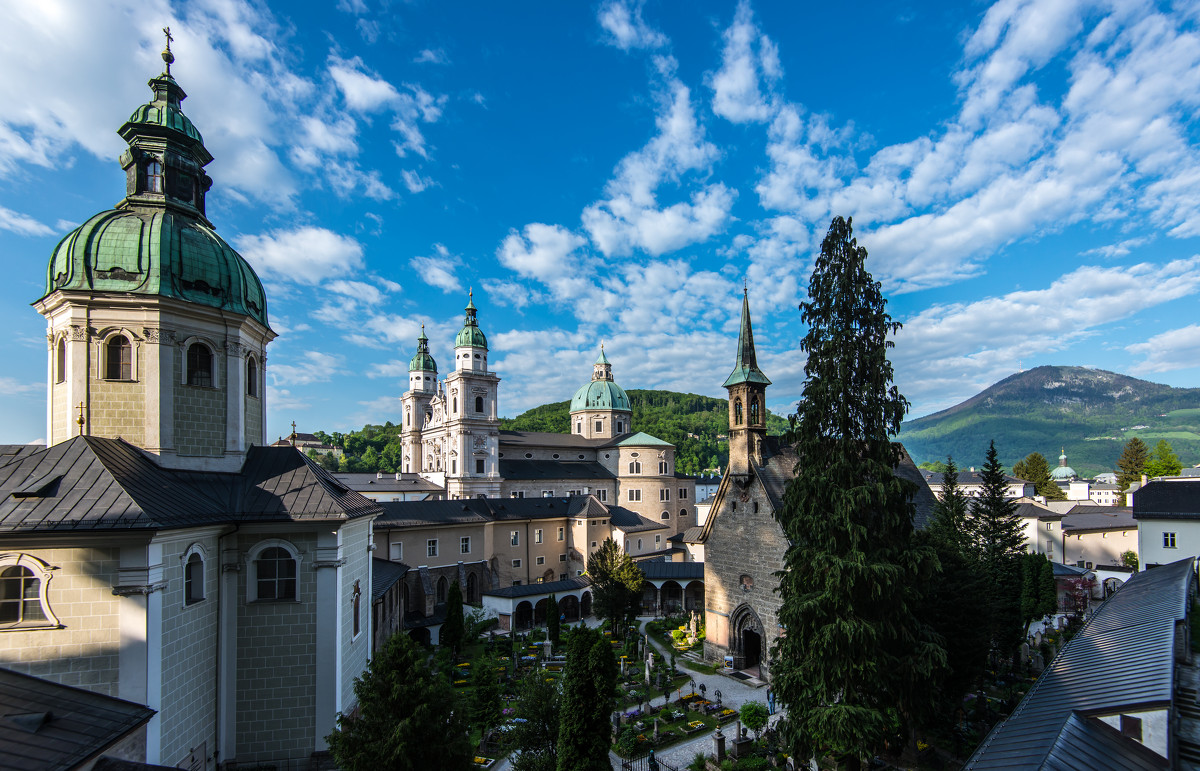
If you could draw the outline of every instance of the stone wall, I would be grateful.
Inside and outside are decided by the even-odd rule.
[[[243,428],[245,445],[247,448],[252,445],[262,446],[266,444],[264,435],[263,414],[263,405],[262,398],[246,395],[244,398],[245,404],[244,408],[245,420]]]
[[[222,456],[224,451],[226,415],[224,387],[201,387],[182,384],[184,356],[182,352],[174,358],[174,397],[173,401],[174,419],[174,433],[178,455],[184,456]],[[214,383],[221,384],[225,369],[217,363],[219,357],[214,355]]]
[[[65,441],[77,433],[71,429],[78,427],[72,423],[69,382],[52,384],[50,397],[51,403],[51,437],[47,438],[47,445]]]
[[[163,579],[166,583],[162,598],[162,680],[160,717],[161,721],[161,763],[169,765],[185,766],[192,748],[205,744],[210,751],[216,748],[215,704],[216,696],[219,577],[218,540],[216,536],[197,538],[172,534],[175,539],[163,543]],[[204,600],[185,605],[184,582],[185,555],[193,543],[201,548],[204,561]]]
[[[35,557],[56,568],[48,582],[48,604],[63,628],[0,632],[0,665],[30,675],[112,696],[118,695],[120,634],[119,617],[119,598],[111,593],[117,581],[119,548],[91,548],[30,549],[20,552]],[[5,550],[7,554],[19,553],[14,550]]]
[[[89,398],[90,414],[85,416],[89,420],[88,428],[92,435],[108,437],[121,437],[135,445],[145,446],[145,416],[146,390],[144,381],[109,381],[94,376],[90,383]],[[138,366],[144,366],[139,357]]]
[[[244,533],[239,536],[239,547],[243,554],[260,541],[275,538],[286,540],[300,551],[302,559],[298,573],[298,601],[246,601],[249,570],[244,561],[239,572],[237,671],[237,759],[240,764],[260,760],[308,757],[315,747],[314,727],[316,672],[316,606],[315,533]]]

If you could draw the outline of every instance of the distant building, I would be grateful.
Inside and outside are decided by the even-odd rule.
[[[1138,525],[1138,551],[1143,569],[1172,562],[1183,556],[1200,554],[1200,479],[1177,479],[1151,480],[1137,491],[1133,507],[1133,516]]]
[[[344,452],[342,448],[327,444],[314,435],[306,433],[299,433],[294,431],[287,437],[281,437],[270,446],[276,447],[283,446],[293,446],[305,453],[314,452],[320,455],[332,454],[336,458],[343,458]]]
[[[1063,515],[1034,500],[1023,498],[1017,500],[1016,514],[1022,519],[1025,542],[1024,547],[1026,552],[1045,555],[1051,562],[1062,562],[1061,541],[1061,522]]]
[[[1139,553],[1138,534],[1138,524],[1129,507],[1076,505],[1062,519],[1063,556],[1066,563],[1089,569],[1123,565],[1121,556],[1127,552]]]
[[[977,497],[982,494],[983,485],[982,474],[973,467],[966,469],[961,469],[957,472],[959,489],[968,497]],[[1010,475],[1005,475],[1006,491],[1004,496],[1008,499],[1031,498],[1037,494],[1034,484]],[[932,492],[940,498],[943,484],[944,473],[920,469],[921,476]]]

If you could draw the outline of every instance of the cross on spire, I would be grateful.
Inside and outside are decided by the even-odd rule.
[[[166,65],[166,74],[170,76],[170,65],[174,62],[175,58],[171,50],[170,45],[174,38],[171,34],[169,26],[162,29],[166,39],[166,45],[164,50],[161,55]]]

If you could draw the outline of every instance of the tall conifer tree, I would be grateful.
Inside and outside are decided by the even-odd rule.
[[[958,469],[952,456],[948,456],[946,461],[942,479],[941,491],[934,507],[932,519],[929,526],[930,533],[936,538],[961,550],[965,550],[970,540],[968,529],[968,513],[969,503],[966,494],[958,484]]]
[[[610,715],[614,708],[618,670],[614,653],[599,630],[581,626],[572,631],[567,646],[567,659],[562,682],[561,712],[557,758],[559,771],[590,771],[611,770],[609,759]]]
[[[986,619],[993,647],[1005,656],[1011,654],[1021,638],[1022,627],[1020,617],[1021,563],[1025,542],[1022,520],[1016,513],[1017,505],[1007,498],[1007,480],[992,441],[987,452],[986,461],[981,471],[981,492],[972,505],[972,527],[983,573],[988,578],[991,589],[985,599]]]
[[[801,758],[821,745],[848,756],[851,766],[873,753],[894,729],[893,708],[910,714],[936,668],[943,664],[946,656],[917,617],[918,588],[935,567],[931,549],[913,544],[913,484],[894,473],[903,449],[890,439],[898,430],[908,404],[892,383],[892,366],[888,360],[889,336],[901,327],[888,315],[880,287],[865,267],[866,252],[853,238],[851,222],[836,216],[824,240],[810,281],[809,299],[800,306],[808,332],[800,346],[807,353],[805,389],[792,425],[799,462],[777,517],[791,544],[780,573],[782,602],[779,622],[788,632],[776,642],[773,687],[789,711],[791,750]]]
[[[1122,492],[1120,502],[1122,506],[1127,505],[1125,492],[1132,483],[1140,481],[1141,475],[1145,472],[1146,464],[1149,458],[1149,449],[1141,439],[1135,436],[1130,439],[1125,445],[1118,461],[1118,484]]]

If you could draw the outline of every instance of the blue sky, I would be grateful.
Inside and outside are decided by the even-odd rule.
[[[214,156],[208,215],[265,279],[277,339],[269,349],[269,429],[344,430],[399,417],[399,398],[421,323],[444,371],[470,287],[502,382],[501,414],[567,398],[587,379],[601,340],[625,388],[663,388],[716,395],[732,363],[743,281],[749,285],[761,366],[773,381],[767,400],[781,414],[800,396],[803,378],[799,311],[814,253],[834,214],[850,216],[902,329],[893,352],[897,381],[917,416],[952,405],[1022,368],[1051,363],[1095,366],[1178,386],[1200,386],[1200,329],[1195,312],[1200,283],[1200,8],[1194,3],[1023,1],[986,3],[604,2],[470,3],[333,0],[326,2],[47,0],[6,5],[0,39],[0,244],[7,278],[1,285],[0,442],[25,442],[44,437],[45,326],[29,304],[42,294],[47,257],[62,234],[123,196],[118,127],[150,94],[144,82],[161,70],[162,26],[173,28],[176,78],[190,95],[184,106]]]

